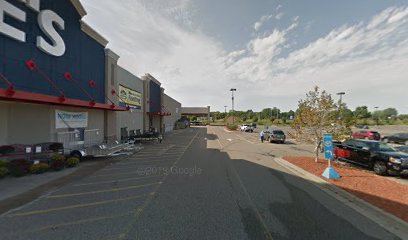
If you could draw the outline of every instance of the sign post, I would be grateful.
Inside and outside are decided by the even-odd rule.
[[[322,175],[324,177],[330,179],[337,179],[341,177],[335,170],[335,169],[331,167],[331,160],[332,160],[334,156],[334,152],[332,140],[332,134],[325,134],[324,137],[323,141],[325,157],[328,161],[328,167],[327,167]]]

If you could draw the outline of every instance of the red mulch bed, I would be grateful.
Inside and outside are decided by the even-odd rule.
[[[285,160],[339,187],[376,206],[408,222],[408,186],[404,185],[392,180],[387,179],[388,177],[379,176],[372,172],[363,169],[359,169],[355,167],[333,163],[332,165],[342,178],[338,180],[330,180],[321,176],[327,166],[327,161],[322,159],[321,159],[316,163],[313,158],[305,157],[284,157]]]

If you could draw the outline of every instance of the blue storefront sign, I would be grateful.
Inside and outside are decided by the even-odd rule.
[[[325,159],[332,160],[334,156],[333,151],[333,145],[332,141],[333,139],[332,134],[324,134],[324,138],[323,141],[324,147]]]

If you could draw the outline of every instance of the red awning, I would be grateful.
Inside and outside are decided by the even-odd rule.
[[[129,109],[126,107],[124,107],[113,105],[97,103],[94,101],[87,101],[81,100],[55,96],[34,93],[22,91],[17,91],[10,89],[6,89],[0,88],[0,100],[7,101],[12,101],[34,103],[40,104],[63,105],[67,106],[80,107],[94,109],[100,109],[118,111],[126,111]]]

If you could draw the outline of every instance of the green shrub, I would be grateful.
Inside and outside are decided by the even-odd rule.
[[[57,171],[62,170],[65,166],[65,156],[59,154],[55,154],[50,158],[50,162],[49,166],[52,170]]]
[[[35,164],[30,167],[30,172],[33,174],[40,174],[45,172],[49,169],[49,165],[46,163],[38,163],[40,164]]]
[[[8,175],[9,174],[9,170],[5,167],[0,167],[0,179]]]
[[[7,166],[8,162],[4,160],[0,160],[0,167],[7,168]]]
[[[237,130],[238,126],[239,125],[233,124],[227,124],[227,129],[232,130]]]
[[[71,168],[74,167],[78,166],[80,161],[78,158],[74,157],[71,157],[67,159],[66,162],[66,166]]]
[[[30,172],[31,162],[27,160],[22,159],[20,160],[14,160],[10,161],[7,165],[7,167],[11,175],[16,177],[20,177],[25,175],[29,173]]]

